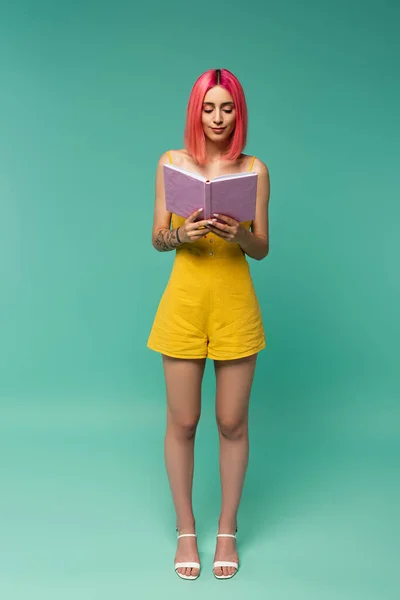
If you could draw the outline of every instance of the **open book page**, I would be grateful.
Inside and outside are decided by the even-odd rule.
[[[230,180],[231,179],[247,177],[252,177],[257,176],[257,173],[253,171],[248,171],[246,172],[235,173],[224,175],[218,176],[212,179],[212,181]]]
[[[184,174],[190,177],[194,177],[194,178],[204,182],[209,181],[217,181],[226,180],[245,177],[253,177],[258,175],[255,171],[250,171],[235,173],[228,174],[217,176],[209,180],[205,177],[199,174],[189,170],[184,169],[175,165],[169,164],[171,163],[166,163],[164,166]]]

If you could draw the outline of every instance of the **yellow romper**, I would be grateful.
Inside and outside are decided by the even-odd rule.
[[[261,312],[254,288],[246,256],[239,244],[226,241],[211,232],[194,243],[185,243],[177,248],[172,271],[167,285],[158,307],[147,345],[150,349],[172,357],[187,359],[209,358],[216,360],[228,360],[249,356],[262,350],[266,344]],[[172,213],[172,229],[184,225],[185,219]],[[249,230],[252,222],[248,221],[241,224]],[[250,172],[253,167],[254,157],[252,157]],[[168,160],[172,163],[169,151]]]

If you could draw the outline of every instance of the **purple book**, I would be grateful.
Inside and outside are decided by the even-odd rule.
[[[163,164],[164,174],[166,209],[186,219],[191,213],[200,208],[204,209],[198,219],[210,219],[216,213],[228,216],[240,222],[247,221],[252,221],[255,217],[257,186],[258,177],[256,172],[252,171],[219,176],[210,180],[196,173],[182,169],[174,165]]]

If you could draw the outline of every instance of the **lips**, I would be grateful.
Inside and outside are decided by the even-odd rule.
[[[218,132],[222,132],[225,128],[225,127],[221,128],[211,128],[213,131]]]

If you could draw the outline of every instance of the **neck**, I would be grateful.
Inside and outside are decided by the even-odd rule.
[[[206,145],[207,163],[216,163],[222,160],[222,156],[228,151],[229,145],[230,140],[219,143],[214,142],[207,138],[206,139]]]

